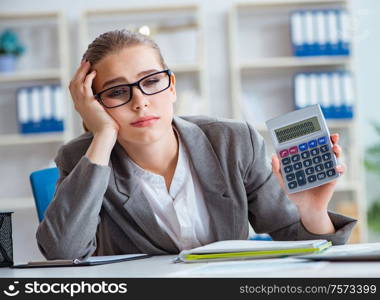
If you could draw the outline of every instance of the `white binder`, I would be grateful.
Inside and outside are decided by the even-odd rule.
[[[313,73],[312,72],[309,76],[309,78],[310,86],[309,84],[310,90],[310,98],[309,105],[314,105],[319,103],[318,94],[318,87],[317,74]]]
[[[326,49],[327,51],[327,35],[326,20],[324,12],[321,10],[317,10],[319,11],[316,11],[314,16],[317,29],[316,32],[316,36],[318,47],[319,54],[323,55],[327,54]]]
[[[338,54],[338,42],[337,17],[337,13],[333,10],[328,10],[327,12],[328,36],[328,40],[331,46],[331,54],[334,55]]]
[[[332,95],[333,95],[332,99],[334,107],[335,117],[337,118],[341,118],[342,116],[343,96],[341,88],[342,87],[341,82],[341,78],[339,72],[333,72],[331,76],[332,84]]]
[[[298,73],[295,77],[295,82],[294,86],[295,90],[295,102],[296,108],[302,108],[306,106],[307,104],[306,84],[306,79],[307,81],[306,75],[303,73]]]
[[[314,44],[316,43],[316,39],[314,31],[313,16],[312,11],[305,11],[304,15],[305,21],[306,36],[305,34],[307,49],[307,51],[310,53],[308,54],[312,54]]]
[[[43,111],[43,119],[48,120],[50,120],[51,119],[53,115],[52,102],[52,97],[51,86],[47,86],[47,85],[42,88],[42,93]]]
[[[42,118],[41,113],[41,107],[40,98],[41,100],[40,93],[40,87],[33,87],[31,91],[31,118],[37,131],[39,131],[37,128],[40,124]]]
[[[354,117],[353,116],[353,107],[354,97],[352,81],[352,75],[348,72],[346,72],[342,74],[343,87],[343,91],[344,97],[343,96],[344,101],[344,105],[345,105],[347,109],[345,117],[350,118]]]
[[[28,99],[29,97],[28,92],[26,88],[23,88],[18,91],[17,98],[17,107],[18,121],[20,124],[22,128],[22,132],[24,132],[24,128],[22,126],[29,122],[30,118],[29,119],[28,106]]]
[[[301,54],[304,42],[303,38],[302,27],[302,16],[300,11],[295,11],[291,16],[291,23],[292,41],[293,45],[295,48],[296,54]]]
[[[327,73],[321,73],[319,77],[320,81],[320,97],[321,106],[325,116],[325,118],[330,118],[331,116],[331,105],[332,107],[329,85],[329,77]]]
[[[65,113],[63,100],[62,89],[60,86],[55,86],[54,89],[55,108],[55,116],[57,120],[62,121],[63,121]]]
[[[345,10],[341,10],[339,14],[340,32],[341,41],[342,45],[342,54],[346,55],[350,54],[351,35],[350,24],[350,19],[347,11]]]

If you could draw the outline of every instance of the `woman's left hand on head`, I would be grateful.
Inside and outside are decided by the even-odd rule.
[[[303,191],[291,194],[288,194],[288,198],[297,206],[300,212],[310,213],[317,212],[326,211],[328,204],[331,199],[336,186],[337,180],[333,180],[333,181],[317,187]],[[272,159],[272,170],[284,191],[286,191],[284,187],[285,183],[283,178],[281,174],[280,162],[277,156],[273,154]],[[332,144],[332,149],[338,159],[342,156],[342,150],[339,144],[339,134],[332,134],[330,137]],[[337,172],[343,175],[345,170],[344,166],[338,163],[338,164],[335,168]]]

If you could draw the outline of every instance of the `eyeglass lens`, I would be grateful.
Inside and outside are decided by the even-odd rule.
[[[99,95],[104,105],[108,107],[114,107],[122,104],[127,102],[131,99],[132,95],[132,87],[127,85],[121,85],[110,89]],[[170,82],[170,78],[166,71],[161,73],[153,74],[145,78],[139,83],[139,87],[142,92],[147,95],[150,95],[158,93],[164,90],[168,87]]]

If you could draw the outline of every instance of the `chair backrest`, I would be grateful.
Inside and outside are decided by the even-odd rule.
[[[59,173],[57,168],[50,168],[46,169],[40,170],[31,173],[30,178],[31,185],[38,215],[40,223],[43,220],[46,209],[53,198],[55,192],[56,186],[57,181],[59,177]]]

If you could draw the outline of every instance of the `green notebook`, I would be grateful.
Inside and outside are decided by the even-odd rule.
[[[227,240],[213,243],[200,247],[189,250],[182,250],[176,260],[178,262],[206,262],[213,261],[236,260],[285,257],[289,256],[310,254],[320,252],[328,248],[332,245],[331,242],[324,240],[313,240],[291,241],[266,241],[244,240]]]

